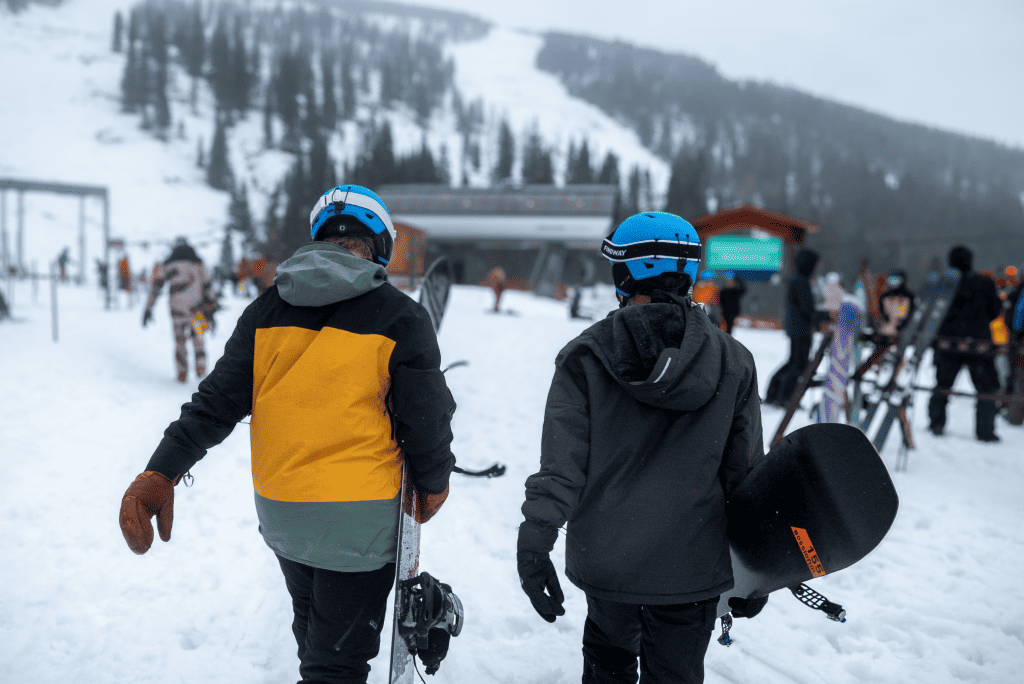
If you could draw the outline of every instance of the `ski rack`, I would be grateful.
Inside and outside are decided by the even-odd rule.
[[[845,623],[846,619],[846,612],[841,605],[830,602],[826,597],[812,589],[805,584],[801,583],[790,587],[789,588],[793,595],[805,605],[813,609],[819,610],[825,613],[829,619],[841,623]]]

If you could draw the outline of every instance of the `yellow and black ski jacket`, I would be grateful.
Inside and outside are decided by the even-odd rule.
[[[412,482],[420,493],[443,493],[455,461],[451,451],[450,419],[456,407],[439,367],[441,354],[426,309],[388,283],[384,268],[327,242],[305,245],[277,268],[276,284],[246,308],[213,371],[167,429],[147,468],[172,477],[187,471],[212,447],[225,439],[240,419],[251,413],[252,471],[260,530],[269,546],[280,556],[315,567],[341,571],[370,571],[394,561],[403,459],[407,461]]]

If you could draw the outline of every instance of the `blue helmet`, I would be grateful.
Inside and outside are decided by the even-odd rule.
[[[707,269],[701,273],[701,279],[709,280],[714,279],[716,275],[714,271],[715,270]]]
[[[603,243],[601,249],[603,255],[612,262],[613,274],[617,292],[623,297],[630,298],[644,287],[643,281],[665,274],[687,275],[691,284],[696,279],[701,255],[701,243],[697,232],[689,222],[676,215],[662,212],[644,212],[630,217],[623,221]],[[678,277],[678,284],[669,287],[682,287],[686,280]]]
[[[364,235],[368,232],[373,239],[376,259],[386,266],[390,260],[396,235],[396,231],[386,208],[380,198],[372,191],[364,187],[356,185],[344,185],[333,188],[322,195],[318,200],[310,214],[310,223],[311,237],[315,240],[319,231],[326,226],[338,226],[343,232]],[[353,225],[353,221],[342,217],[351,217],[357,225]]]

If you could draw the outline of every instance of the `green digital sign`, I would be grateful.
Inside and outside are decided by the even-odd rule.
[[[768,237],[712,237],[707,242],[705,251],[706,257],[706,267],[715,270],[757,270],[776,271],[782,268],[783,246],[783,239]]]

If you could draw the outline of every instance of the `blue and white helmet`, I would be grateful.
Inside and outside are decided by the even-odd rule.
[[[601,249],[603,255],[612,262],[613,274],[617,292],[624,298],[631,297],[642,288],[643,281],[665,274],[686,274],[691,283],[696,280],[701,254],[701,244],[696,229],[687,221],[673,214],[661,212],[644,212],[632,216],[623,221],[603,243]]]
[[[372,191],[359,185],[344,185],[333,188],[322,195],[318,200],[310,214],[310,223],[311,237],[315,240],[318,232],[326,226],[341,224],[342,232],[351,232],[355,234],[367,234],[359,227],[351,228],[351,222],[340,217],[351,217],[373,237],[375,249],[375,258],[385,266],[389,263],[397,234],[388,212],[380,198]]]

